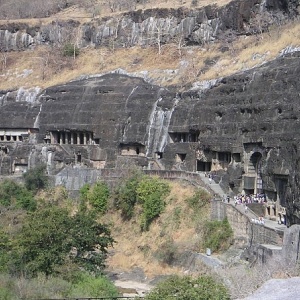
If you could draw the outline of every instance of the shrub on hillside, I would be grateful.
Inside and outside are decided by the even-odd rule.
[[[46,167],[45,165],[41,165],[34,168],[30,169],[23,175],[25,182],[25,187],[29,190],[35,193],[39,190],[46,188],[48,184],[48,178],[46,174]]]
[[[88,198],[89,192],[91,187],[90,184],[86,184],[84,185],[83,185],[79,191],[80,197],[80,204],[79,208],[81,211],[85,211],[87,208]]]
[[[87,198],[89,203],[99,212],[103,214],[106,212],[108,204],[108,199],[110,194],[109,189],[106,183],[104,182],[97,182],[97,183],[90,187],[88,191],[87,192]]]
[[[158,178],[154,177],[145,176],[139,182],[136,190],[138,202],[142,204],[141,224],[141,228],[143,231],[147,231],[152,221],[156,218],[163,212],[165,205],[165,197],[170,193],[170,188],[168,184],[164,181]]]
[[[204,228],[204,247],[209,248],[213,251],[222,251],[228,249],[230,245],[232,242],[233,235],[233,231],[227,219],[222,220],[224,221],[209,221],[205,223]]]
[[[171,276],[166,280],[158,284],[145,298],[145,300],[159,300],[164,299],[173,300],[206,300],[210,299],[217,300],[230,300],[229,294],[226,288],[223,284],[218,282],[211,277],[207,276],[202,276],[197,278],[193,278],[188,276],[183,277],[177,276]]]
[[[171,238],[164,242],[154,254],[154,257],[158,259],[161,262],[166,264],[171,265],[174,260],[175,259],[178,252],[178,248],[173,239]]]
[[[74,58],[78,56],[80,52],[79,48],[74,44],[70,43],[66,43],[63,47],[63,55],[69,57],[74,57]]]
[[[36,205],[37,205],[32,193],[23,186],[13,181],[9,180],[4,180],[0,185],[0,205],[5,206],[3,207],[20,208],[30,211],[36,210]]]
[[[210,196],[211,197],[209,193],[202,189],[197,189],[197,191],[190,197],[186,199],[188,206],[196,212],[200,211],[200,210],[208,204],[209,204],[210,200]]]
[[[134,214],[134,208],[137,201],[137,189],[139,181],[139,174],[135,174],[129,178],[115,190],[114,200],[114,204],[116,208],[121,210],[121,215],[124,220],[128,220],[132,218]]]

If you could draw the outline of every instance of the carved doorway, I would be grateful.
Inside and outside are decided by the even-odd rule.
[[[254,183],[254,194],[263,193],[263,189],[261,173],[262,163],[262,157],[261,153],[257,152],[256,152],[251,155],[248,167],[248,173],[249,175],[254,177],[255,178]]]

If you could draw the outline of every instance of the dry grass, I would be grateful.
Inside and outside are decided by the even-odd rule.
[[[164,212],[151,226],[149,232],[141,232],[139,223],[139,214],[132,220],[127,222],[123,222],[119,214],[112,212],[106,215],[102,221],[106,221],[112,224],[112,234],[117,242],[111,255],[108,260],[108,265],[110,269],[128,271],[135,267],[140,267],[144,270],[147,277],[150,278],[154,276],[178,273],[182,273],[184,270],[162,263],[156,259],[154,253],[162,248],[162,245],[171,240],[178,246],[178,252],[186,249],[201,250],[198,246],[201,243],[200,238],[196,231],[196,223],[202,223],[208,217],[209,211],[208,206],[204,215],[199,215],[199,219],[192,217],[192,211],[189,209],[185,200],[192,195],[195,187],[178,182],[171,182],[171,192],[167,199],[167,205]]]
[[[101,74],[118,68],[122,68],[129,72],[136,72],[147,71],[150,78],[154,79],[157,84],[166,85],[177,85],[182,87],[189,83],[227,76],[259,65],[278,56],[281,50],[288,46],[300,46],[300,21],[296,21],[287,25],[272,29],[269,33],[265,33],[260,36],[239,37],[234,43],[227,45],[229,50],[222,53],[220,50],[224,43],[216,43],[201,47],[184,47],[180,53],[175,44],[163,45],[160,55],[156,46],[143,49],[136,47],[124,49],[101,48],[97,49],[89,47],[81,50],[79,57],[75,59],[62,57],[58,50],[54,50],[46,46],[41,46],[22,52],[1,53],[0,60],[0,89],[38,86],[42,88],[58,84],[62,84],[83,75]],[[166,74],[164,70],[178,70],[175,72]],[[4,54],[7,62],[4,66]]]
[[[90,5],[86,3],[79,5],[75,5],[65,9],[49,17],[33,19],[24,19],[4,20],[0,20],[0,25],[5,24],[10,22],[21,23],[25,23],[32,26],[40,25],[44,24],[48,24],[56,20],[67,20],[72,19],[82,23],[88,22],[92,19],[110,16],[118,15],[128,11],[125,9],[117,9],[112,12],[108,1],[104,0],[96,0]],[[192,5],[192,0],[150,0],[145,2],[144,0],[145,4],[137,4],[134,8],[132,5],[132,10],[140,10],[162,8],[176,9],[182,7],[195,8],[199,8],[210,5],[224,6],[230,2],[230,0],[217,0],[214,2],[207,0],[198,0],[197,5]]]

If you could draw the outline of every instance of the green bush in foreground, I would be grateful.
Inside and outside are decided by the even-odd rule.
[[[60,277],[54,276],[46,276],[43,274],[38,274],[38,276],[34,278],[29,278],[21,277],[23,278],[12,277],[0,273],[0,300],[11,300],[22,299],[26,300],[37,299],[63,299],[70,298],[74,299],[104,297],[106,298],[119,296],[117,288],[114,285],[106,276],[94,276],[83,272],[79,272],[76,281],[68,281]]]
[[[113,285],[114,284],[110,281],[104,276],[93,277],[93,276],[86,274],[82,274],[82,275],[79,281],[73,285],[69,293],[68,294],[69,297],[83,298],[92,297],[115,297],[119,296],[119,294],[117,288]]]
[[[207,276],[202,276],[197,278],[193,278],[188,276],[183,277],[175,276],[171,276],[166,280],[158,284],[158,286],[151,291],[145,298],[145,300],[211,300],[228,300],[230,299],[228,291],[223,284],[218,282],[211,277]]]

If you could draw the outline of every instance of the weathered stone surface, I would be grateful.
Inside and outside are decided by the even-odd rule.
[[[294,278],[282,279],[273,279],[269,280],[260,287],[254,294],[239,300],[262,300],[260,299],[269,300],[293,299],[297,299],[299,297],[300,289],[300,277],[292,277]]]
[[[109,45],[113,41],[115,47],[128,47],[136,45],[144,46],[157,44],[159,40],[162,44],[182,39],[188,44],[205,44],[225,36],[228,30],[233,38],[238,34],[256,34],[268,30],[269,26],[296,16],[298,12],[299,0],[271,0],[267,1],[257,0],[236,0],[223,7],[217,7],[212,5],[199,9],[189,10],[185,8],[173,9],[155,9],[141,10],[118,15],[114,17],[100,19],[81,25],[75,21],[55,21],[47,25],[31,27],[27,25],[15,23],[0,26],[0,49],[5,51],[22,50],[37,44],[60,44],[70,41],[70,37],[75,36],[81,47],[89,45],[100,46]]]
[[[268,200],[276,201],[287,210],[288,225],[300,223],[299,180],[299,123],[300,113],[299,104],[300,84],[298,80],[300,73],[300,52],[294,52],[254,69],[240,74],[236,74],[212,83],[180,93],[152,85],[139,78],[116,74],[112,74],[75,81],[46,89],[37,96],[25,91],[1,92],[0,127],[0,148],[1,174],[10,174],[42,162],[47,164],[49,174],[55,174],[67,166],[78,168],[82,166],[94,169],[115,168],[126,168],[133,164],[153,170],[211,171],[227,192],[265,193]],[[26,160],[20,161],[20,157]]]

